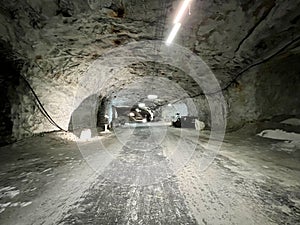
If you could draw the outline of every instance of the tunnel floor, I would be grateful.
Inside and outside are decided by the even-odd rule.
[[[209,150],[205,148],[210,134],[204,132],[197,136],[197,131],[188,128],[183,131],[186,135],[185,142],[190,146],[197,146],[194,150],[182,147],[174,153],[174,145],[181,135],[180,129],[168,127],[141,127],[134,129],[130,128],[116,130],[115,134],[101,137],[104,148],[99,148],[96,140],[77,144],[67,139],[68,135],[61,133],[54,133],[31,138],[0,148],[0,224],[300,224],[300,151],[282,151],[282,142],[239,132],[227,134],[218,155],[207,170],[200,171],[199,162]],[[99,161],[108,153],[105,161]],[[160,138],[164,141],[156,142]]]

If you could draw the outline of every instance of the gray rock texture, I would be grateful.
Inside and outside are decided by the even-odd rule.
[[[2,63],[11,65],[14,72],[0,71],[3,107],[1,109],[4,115],[1,119],[1,136],[5,139],[18,139],[36,133],[51,131],[58,129],[49,122],[41,112],[25,82],[18,74],[24,76],[53,120],[64,129],[68,128],[72,114],[77,107],[78,85],[92,64],[111,49],[131,43],[150,40],[165,40],[171,27],[173,18],[180,1],[168,1],[150,0],[145,1],[97,0],[81,1],[57,0],[41,0],[13,1],[3,0],[0,9],[0,34]],[[273,0],[251,1],[228,0],[226,1],[193,1],[190,8],[191,15],[186,15],[180,31],[175,41],[203,59],[215,75],[222,90],[211,90],[208,98],[219,99],[214,95],[223,93],[228,107],[228,127],[234,129],[241,127],[246,122],[269,118],[273,116],[287,114],[300,114],[299,99],[296,93],[299,88],[299,71],[300,13],[300,0]],[[198,110],[199,119],[205,121],[207,125],[211,124],[211,115],[203,90],[187,72],[164,63],[146,62],[141,61],[124,67],[108,80],[104,77],[105,85],[97,95],[112,97],[121,95],[126,99],[133,95],[145,95],[144,90],[151,90],[149,83],[150,77],[165,79],[160,88],[155,84],[158,95],[162,96],[160,104],[179,101],[177,85],[188,95],[193,98]],[[86,89],[81,101],[96,93]],[[146,49],[139,49],[141,54],[147,54]],[[141,97],[130,101],[139,101]]]

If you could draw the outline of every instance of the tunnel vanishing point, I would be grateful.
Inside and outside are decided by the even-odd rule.
[[[300,0],[143,0],[2,0],[0,8],[0,99],[0,224],[24,225],[39,224],[125,224],[162,225],[197,224],[201,225],[300,224]]]

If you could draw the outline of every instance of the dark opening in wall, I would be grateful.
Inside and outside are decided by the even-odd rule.
[[[118,8],[117,13],[118,17],[123,18],[125,13],[125,12],[124,8]]]
[[[108,118],[106,118],[107,101],[107,100],[104,96],[101,101],[98,108],[97,117],[97,128],[101,131],[103,131],[106,123],[107,125],[108,123]]]
[[[110,7],[109,8],[115,12],[117,17],[122,18],[124,17],[125,13],[125,8],[123,2],[121,2],[118,4],[112,3]]]
[[[121,41],[119,40],[114,40],[114,42],[116,45],[120,45],[121,43]]]
[[[68,130],[75,134],[77,137],[81,137],[81,132],[89,128],[92,132],[92,137],[97,136],[97,110],[97,106],[99,100],[99,96],[95,94],[93,94],[84,99],[72,113],[69,123]]]
[[[13,126],[11,110],[12,102],[12,96],[13,92],[19,84],[19,68],[20,62],[13,59],[13,54],[10,46],[6,42],[0,41],[0,69],[1,67],[0,76],[0,146],[2,146],[12,142],[12,132]]]

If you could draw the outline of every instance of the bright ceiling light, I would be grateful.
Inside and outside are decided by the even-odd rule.
[[[140,108],[144,108],[146,106],[145,103],[139,103],[138,105]]]
[[[189,5],[189,2],[190,4],[191,0],[185,0],[182,5],[174,20],[174,24],[176,24],[180,22],[182,18],[184,13]]]
[[[180,23],[176,23],[173,27],[171,33],[170,32],[169,36],[166,41],[166,44],[169,45],[172,43],[175,37],[181,26],[181,25]]]
[[[149,95],[146,97],[150,100],[153,100],[158,98],[158,96],[156,95]]]
[[[174,25],[171,32],[168,37],[166,41],[166,45],[170,45],[173,41],[175,37],[181,26],[181,20],[186,10],[190,4],[190,2],[193,0],[184,0],[184,1],[181,6],[181,7],[178,12],[173,22],[174,22]]]

